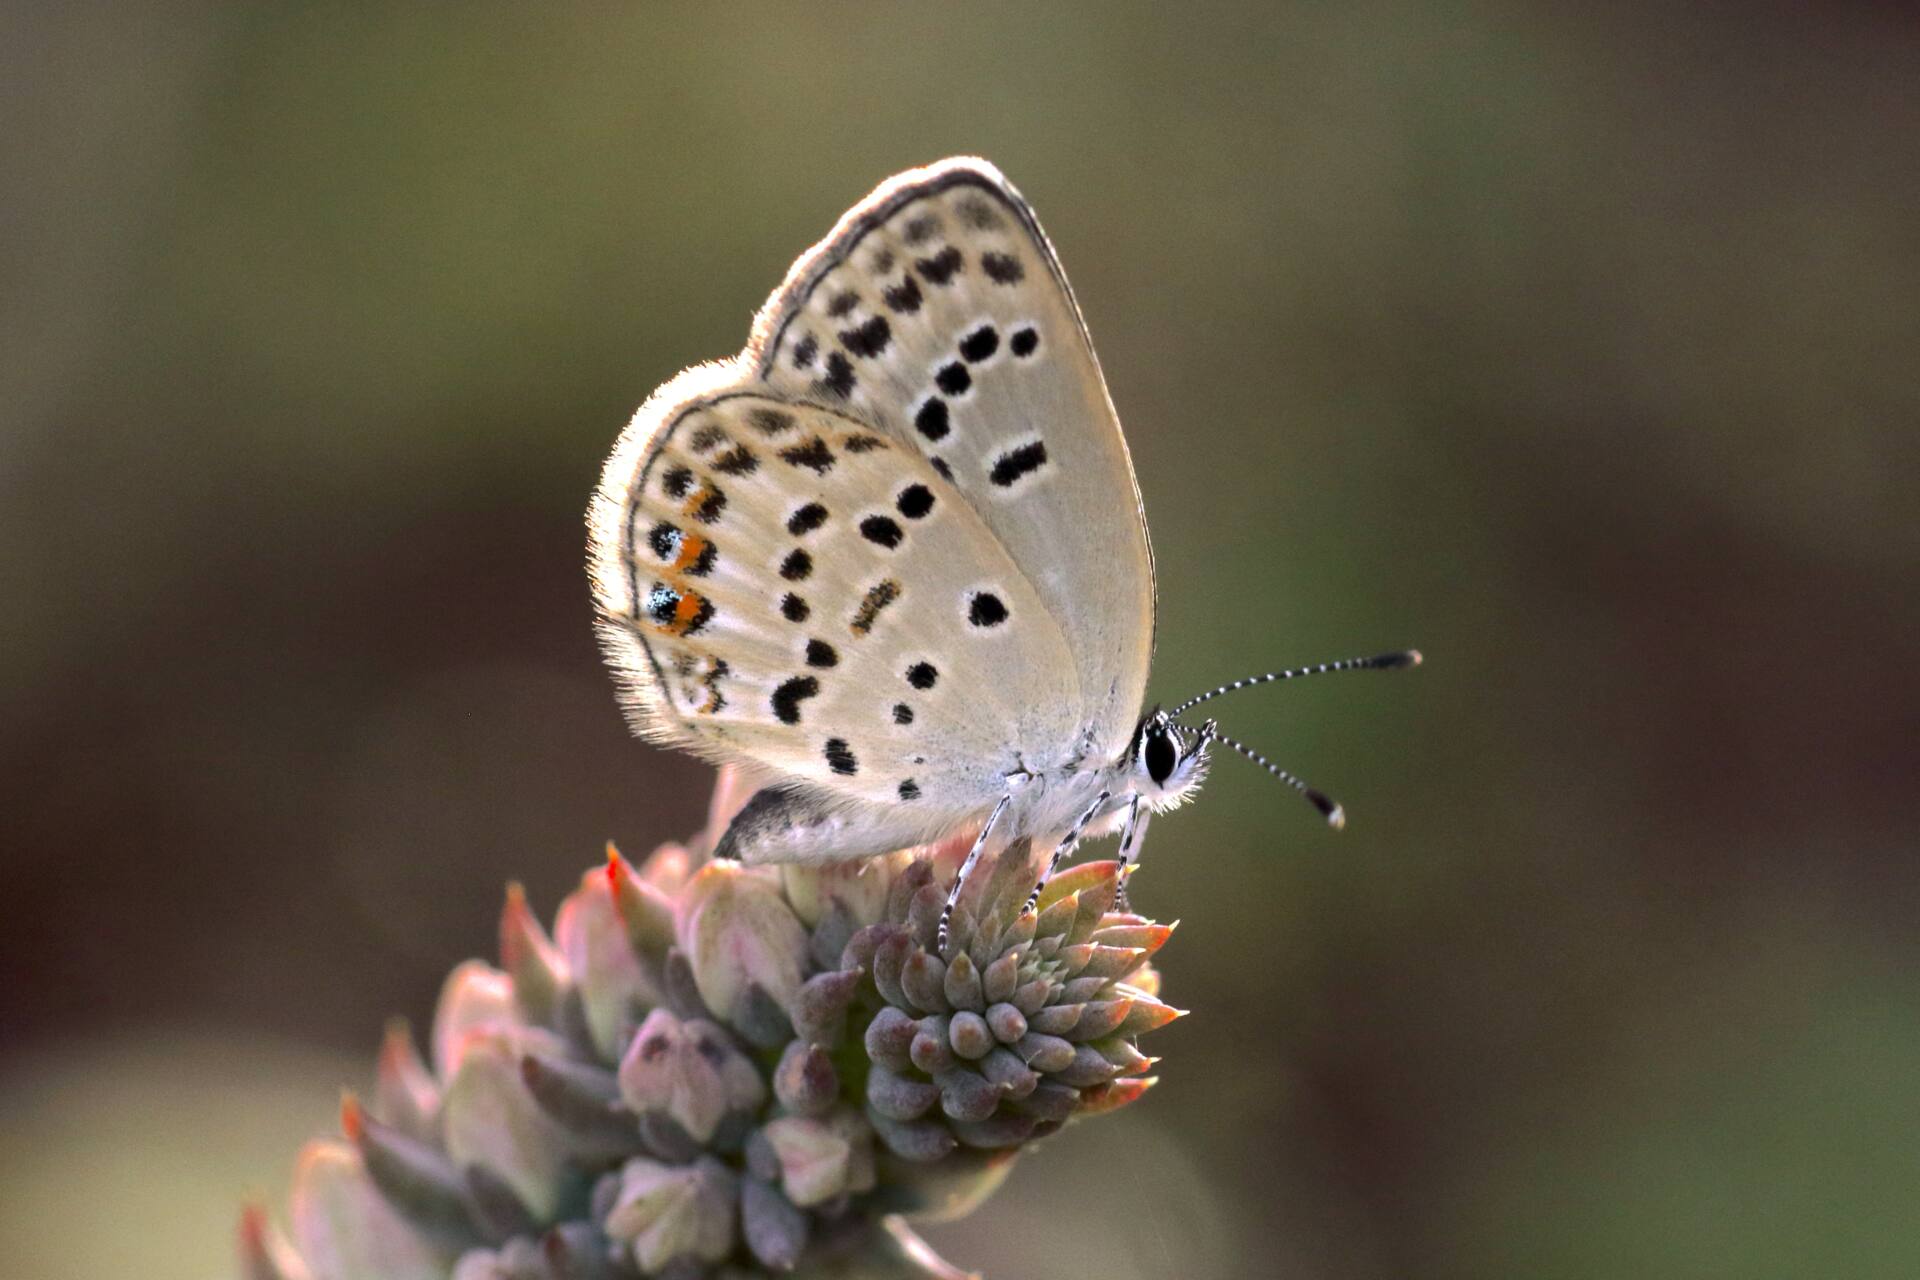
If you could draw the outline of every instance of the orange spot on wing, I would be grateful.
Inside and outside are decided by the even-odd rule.
[[[678,556],[668,571],[674,573],[682,573],[695,564],[706,551],[709,545],[708,541],[695,533],[689,532],[683,535]]]

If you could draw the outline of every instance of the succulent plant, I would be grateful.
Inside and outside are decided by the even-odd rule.
[[[969,1213],[997,1187],[1022,1149],[1072,1121],[1125,1106],[1154,1083],[1135,1039],[1179,1015],[1161,1001],[1150,959],[1172,930],[1116,908],[1121,871],[1112,861],[1080,864],[1053,878],[1034,911],[1022,911],[1036,863],[1026,840],[985,862],[968,881],[945,949],[934,946],[939,912],[964,843],[846,863],[752,869],[706,856],[740,794],[724,775],[707,833],[687,846],[665,845],[635,868],[613,850],[561,905],[550,937],[517,887],[509,887],[500,927],[500,968],[469,960],[449,974],[437,1007],[427,1061],[403,1023],[389,1025],[370,1102],[343,1098],[340,1138],[311,1141],[297,1163],[287,1234],[256,1205],[242,1214],[241,1259],[248,1280],[542,1280],[578,1277],[957,1276],[903,1222]]]

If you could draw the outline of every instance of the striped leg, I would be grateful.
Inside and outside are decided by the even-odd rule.
[[[943,955],[947,944],[951,916],[961,890],[981,855],[994,828],[1012,799],[1011,794],[1002,796],[992,811],[961,866],[947,897],[939,919],[936,949]]]
[[[1069,856],[1080,840],[1086,826],[1110,798],[1110,792],[1103,791],[1095,801],[1079,816],[1056,848],[1045,871],[1031,892],[1022,913],[1033,911],[1040,894],[1062,861]]]
[[[1122,911],[1128,911],[1127,885],[1151,815],[1143,806],[1141,797],[1136,793],[1130,801],[1120,842],[1118,858],[1120,869],[1116,907]]]

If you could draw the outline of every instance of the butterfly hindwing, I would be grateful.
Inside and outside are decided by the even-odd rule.
[[[722,370],[686,374],[686,400],[670,385],[637,418],[610,465],[595,511],[595,574],[604,646],[622,680],[636,728],[719,760],[745,761],[816,789],[815,807],[838,800],[908,807],[931,833],[972,812],[1014,766],[1019,743],[1070,736],[1078,692],[1070,654],[1050,612],[973,509],[918,453],[833,409],[768,393],[735,390]]]

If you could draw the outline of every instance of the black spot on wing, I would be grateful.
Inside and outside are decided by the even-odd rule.
[[[713,659],[711,669],[702,677],[701,682],[708,695],[707,701],[697,709],[704,714],[715,714],[727,705],[727,700],[719,684],[730,672],[729,665],[722,659]]]
[[[931,490],[923,484],[914,483],[901,490],[896,499],[896,507],[904,517],[915,520],[923,518],[932,510],[935,500]]]
[[[858,763],[847,741],[841,738],[832,738],[827,741],[824,748],[824,758],[833,772],[844,775],[855,775],[858,771]]]
[[[905,677],[912,687],[924,691],[934,687],[938,679],[938,670],[930,663],[923,661],[914,664],[907,669]]]
[[[938,231],[940,224],[938,218],[930,214],[921,214],[908,221],[902,231],[902,239],[909,245],[918,245],[929,239]]]
[[[856,327],[841,331],[839,337],[849,352],[863,358],[871,358],[885,351],[891,340],[891,326],[884,316],[874,315]]]
[[[758,431],[769,437],[786,433],[796,426],[794,415],[786,411],[764,407],[757,407],[750,410],[747,415],[748,422]]]
[[[702,455],[728,439],[725,431],[716,424],[708,423],[695,430],[688,439],[691,452]]]
[[[779,452],[780,458],[791,466],[809,469],[817,475],[824,475],[834,464],[833,454],[823,438],[815,436],[800,444],[786,447]]]
[[[964,224],[976,230],[994,230],[1003,225],[1000,216],[983,196],[969,193],[955,201],[954,207]]]
[[[912,724],[914,720],[914,712],[910,705],[902,702],[893,705],[891,715],[894,724],[903,726]]]
[[[838,655],[832,645],[825,641],[816,638],[808,641],[805,650],[805,659],[808,665],[817,668],[831,668],[838,664]]]
[[[936,455],[930,458],[930,463],[941,477],[949,481],[953,480],[953,472],[951,467],[944,458]]]
[[[843,317],[851,312],[858,304],[858,298],[854,293],[847,291],[839,294],[831,300],[826,310],[829,316],[835,318]]]
[[[786,581],[803,581],[811,574],[813,567],[812,557],[806,550],[795,548],[784,558],[779,568],[779,575]]]
[[[995,457],[989,472],[990,483],[1003,488],[1010,486],[1023,477],[1040,469],[1047,461],[1047,451],[1043,441],[1029,441]]]
[[[850,629],[856,636],[864,636],[870,632],[880,613],[898,599],[901,593],[900,583],[891,579],[884,579],[868,589],[850,622]]]
[[[681,635],[692,635],[702,630],[715,614],[715,607],[707,597],[696,595],[697,609],[694,617],[687,621]]]
[[[950,245],[931,256],[917,260],[915,266],[921,276],[933,285],[944,286],[950,283],[956,276],[964,271],[964,260],[959,250]]]
[[[810,616],[811,611],[808,602],[802,597],[793,593],[787,593],[782,598],[780,604],[781,613],[789,622],[802,623]]]
[[[664,561],[671,561],[677,558],[682,541],[682,531],[670,523],[662,522],[655,525],[648,535],[648,544],[654,555]]]
[[[736,446],[717,457],[711,465],[719,473],[731,476],[740,476],[750,474],[758,468],[758,458],[743,445]]]
[[[920,433],[930,441],[937,441],[945,437],[950,432],[950,416],[947,404],[938,397],[930,397],[915,413],[915,424]]]
[[[900,525],[891,518],[883,515],[872,515],[862,519],[859,526],[860,534],[870,542],[887,549],[895,549],[901,542],[904,535]]]
[[[999,347],[999,336],[995,328],[990,324],[981,326],[964,337],[959,346],[960,353],[969,363],[978,363],[991,357]]]
[[[792,725],[800,723],[800,703],[817,695],[820,687],[817,678],[810,676],[796,676],[786,680],[775,689],[770,699],[770,704],[776,718],[783,724]]]
[[[1029,326],[1018,330],[1010,337],[1009,348],[1016,357],[1023,358],[1031,357],[1039,345],[1039,338],[1036,330]]]
[[[821,392],[843,400],[849,397],[857,381],[851,363],[843,352],[833,351],[827,358],[825,376],[816,382],[816,388]]]
[[[1007,620],[1009,613],[1003,601],[993,592],[981,591],[972,594],[969,599],[968,620],[971,625],[981,628],[997,627]]]
[[[681,598],[677,591],[663,583],[655,582],[646,596],[645,607],[648,617],[658,625],[667,626],[672,624]]]
[[[982,255],[981,262],[982,268],[991,280],[998,284],[1009,285],[1018,283],[1024,277],[1024,270],[1019,260],[1012,256],[996,252],[989,252]]]
[[[882,292],[883,301],[893,311],[898,314],[911,314],[918,311],[924,299],[917,283],[911,275],[906,275],[898,284],[885,287]]]
[[[944,394],[951,396],[958,396],[966,392],[972,385],[972,377],[966,366],[956,360],[944,366],[936,373],[936,384]]]
[[[821,527],[829,517],[829,510],[820,502],[809,502],[794,511],[787,520],[786,527],[790,534],[797,537]]]
[[[662,477],[662,490],[670,498],[678,499],[685,496],[691,491],[695,478],[691,470],[683,466],[673,466]]]
[[[700,497],[700,501],[692,513],[694,519],[705,524],[712,524],[718,521],[727,504],[727,498],[724,492],[713,486],[708,486]]]
[[[803,370],[812,367],[818,352],[818,343],[815,337],[810,334],[801,338],[793,350],[792,360],[795,367]]]
[[[863,454],[885,449],[888,443],[879,436],[863,434],[849,435],[841,441],[842,447],[850,454]]]
[[[912,779],[906,779],[899,784],[897,793],[902,801],[911,801],[917,799],[921,793],[917,783]]]

